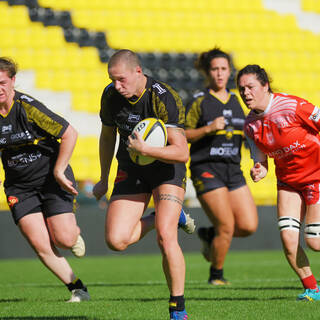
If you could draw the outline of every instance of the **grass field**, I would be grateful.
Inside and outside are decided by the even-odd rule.
[[[83,320],[87,319],[130,320],[168,320],[168,292],[161,268],[161,257],[157,255],[115,255],[107,257],[88,257],[81,260],[70,258],[70,262],[78,276],[87,284],[92,300],[88,302],[69,304],[63,302],[69,298],[69,291],[35,259],[25,260],[0,260],[0,319],[66,319]],[[186,254],[187,273],[185,294],[187,310],[191,320],[233,319],[319,319],[319,303],[295,302],[296,295],[302,291],[301,284],[289,267],[281,251],[261,251],[259,252],[229,252],[224,273],[233,285],[222,287],[212,287],[207,284],[208,266],[200,254]],[[308,251],[315,275],[320,275],[320,255]]]

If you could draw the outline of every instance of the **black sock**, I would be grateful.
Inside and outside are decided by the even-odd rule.
[[[185,302],[184,295],[178,296],[174,296],[170,295],[169,306],[169,312],[176,311],[183,311],[185,308]]]
[[[71,291],[75,289],[84,289],[82,290],[87,291],[87,289],[79,278],[76,278],[74,281],[68,284],[66,284],[67,287],[69,291]]]
[[[221,279],[223,278],[223,269],[215,269],[215,268],[211,266],[210,269],[210,280]]]

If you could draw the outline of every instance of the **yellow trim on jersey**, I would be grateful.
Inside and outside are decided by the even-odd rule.
[[[231,93],[229,91],[228,93],[228,97],[226,101],[224,101],[219,98],[212,92],[211,93],[211,88],[209,91],[209,95],[210,94],[213,96],[222,103],[225,104],[227,104],[229,101],[231,97]]]
[[[130,104],[133,105],[137,103],[142,97],[144,94],[146,90],[145,88],[139,98],[135,101],[134,102],[129,100],[130,99],[127,99]]]
[[[218,135],[225,135],[229,132],[232,132],[233,135],[240,135],[244,136],[244,134],[242,130],[229,130],[231,131],[225,130],[219,130],[217,131],[213,134]]]
[[[13,99],[13,101],[7,113],[7,114],[4,115],[0,113],[3,118],[6,118],[9,114],[13,106],[15,101]]]
[[[53,136],[56,137],[59,135],[63,127],[64,126],[54,120],[34,106],[25,102],[20,100],[21,102],[22,107],[25,109],[27,118],[28,121],[36,123],[39,127],[47,132]]]

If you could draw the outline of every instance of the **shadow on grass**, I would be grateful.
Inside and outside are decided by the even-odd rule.
[[[24,316],[26,317],[21,316],[23,317],[1,317],[1,320],[3,319],[4,320],[99,320],[96,318],[91,318],[79,316],[68,316],[46,317],[40,317],[42,316],[36,317],[32,317]],[[113,320],[120,320],[118,319],[110,319]]]
[[[132,287],[130,286],[139,287],[144,287],[153,286],[151,287],[160,286],[166,286],[166,282],[160,283],[147,283],[149,282],[143,283],[135,283],[131,282],[133,283],[86,283],[87,286],[91,288],[92,287]],[[61,284],[30,284],[28,285],[22,285],[20,286],[39,288],[56,288],[61,287]]]
[[[237,291],[244,291],[242,290],[251,291],[265,291],[272,290],[270,291],[279,290],[298,290],[302,288],[300,287],[296,287],[292,286],[288,287],[242,287],[222,286],[215,286],[209,285],[206,287],[188,287],[187,290],[198,290],[207,291],[218,290]]]
[[[26,301],[26,299],[18,299],[14,298],[16,299],[0,299],[0,303],[6,303],[15,302],[19,302]]]
[[[234,298],[228,297],[216,297],[212,298],[198,297],[188,297],[187,301],[273,301],[284,300],[288,300],[288,297],[273,297],[267,298],[249,297],[232,297]]]

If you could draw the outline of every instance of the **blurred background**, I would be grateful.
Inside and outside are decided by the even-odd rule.
[[[165,81],[176,89],[185,104],[196,90],[203,87],[203,78],[194,67],[194,62],[199,53],[217,46],[233,56],[233,73],[228,86],[236,92],[234,79],[238,70],[250,63],[261,64],[273,79],[272,86],[275,91],[285,92],[303,97],[315,104],[320,106],[320,0],[165,0],[159,1],[133,0],[0,0],[0,55],[11,57],[18,62],[20,71],[17,78],[16,89],[27,92],[46,104],[49,108],[66,118],[79,131],[79,138],[71,162],[79,187],[80,194],[78,200],[88,210],[105,210],[106,202],[97,203],[89,196],[93,185],[100,177],[98,149],[98,139],[100,131],[99,109],[102,91],[110,81],[107,74],[107,61],[116,49],[127,48],[139,53],[145,73],[159,80]],[[276,189],[274,167],[271,160],[268,176],[261,182],[253,184],[248,175],[252,163],[247,149],[243,148],[242,167],[257,205],[265,212],[273,211],[276,203]],[[188,180],[185,207],[200,209],[191,181]],[[1,186],[0,195],[0,209],[7,212],[8,208]],[[110,184],[114,177],[117,164],[114,160]],[[3,171],[1,167],[0,176],[3,181]]]

